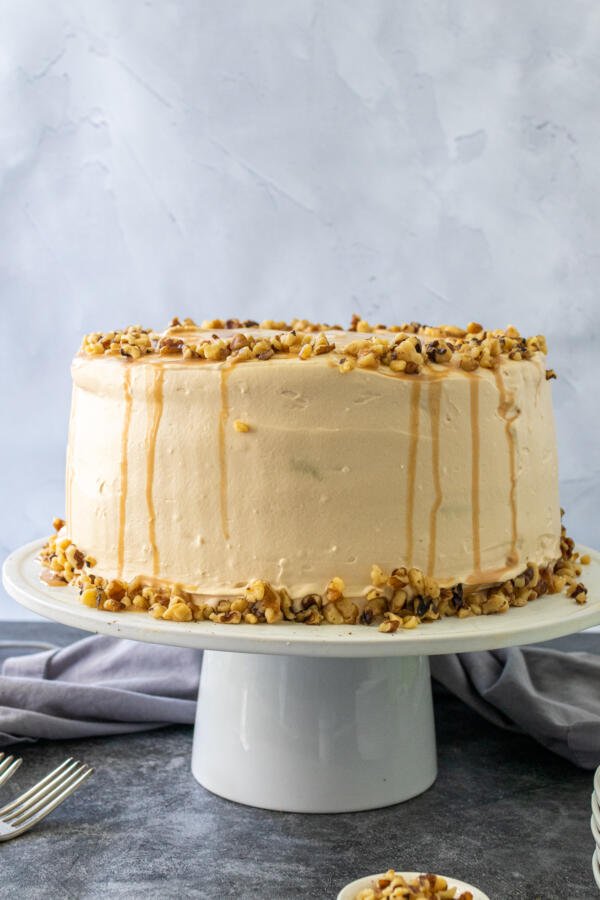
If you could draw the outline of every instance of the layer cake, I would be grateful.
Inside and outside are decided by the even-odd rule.
[[[305,621],[405,623],[445,615],[504,611],[546,591],[577,586],[571,544],[561,533],[557,459],[550,382],[543,337],[523,338],[514,328],[492,332],[473,322],[465,329],[407,324],[388,329],[355,319],[349,331],[304,323],[179,322],[160,334],[138,328],[87,336],[72,365],[73,391],[68,447],[66,517],[44,558],[58,579],[78,581],[84,601],[102,608],[146,608],[159,618],[210,618],[234,622],[304,617]]]

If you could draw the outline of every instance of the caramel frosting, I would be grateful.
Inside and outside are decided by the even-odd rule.
[[[416,567],[442,584],[488,585],[514,577],[531,561],[542,567],[560,558],[560,525],[557,462],[551,396],[541,338],[522,340],[516,332],[456,331],[416,328],[411,332],[326,329],[280,332],[275,328],[215,328],[177,322],[161,335],[139,330],[147,339],[91,335],[73,364],[73,395],[67,463],[67,535],[94,557],[104,577],[178,583],[196,595],[232,597],[251,580],[262,579],[296,597],[322,591],[334,572],[344,580],[347,596],[363,595],[374,562],[387,571],[399,566]],[[254,356],[243,353],[240,366],[235,355],[261,341],[272,348]],[[141,340],[144,352],[122,352]]]

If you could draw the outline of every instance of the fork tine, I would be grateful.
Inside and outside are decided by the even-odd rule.
[[[52,782],[40,791],[35,794],[27,801],[21,804],[14,810],[1,817],[5,823],[15,825],[19,819],[26,818],[43,806],[77,777],[83,771],[87,768],[84,764],[78,763],[75,767],[67,770],[59,776]]]
[[[78,763],[72,758],[68,758],[59,766],[38,783],[11,802],[0,809],[0,818],[11,811],[16,807],[20,805],[46,786],[57,776],[63,772],[65,768]]]
[[[70,785],[63,790],[50,802],[45,804],[34,814],[32,810],[19,821],[11,823],[15,827],[21,832],[28,830],[39,823],[51,812],[56,808],[93,774],[94,769],[88,766]]]
[[[22,758],[16,758],[8,767],[4,767],[4,763],[0,768],[0,786],[7,782],[18,769],[22,763]],[[13,759],[10,756],[9,759]]]
[[[15,756],[9,756],[5,759],[1,759],[6,755],[2,753],[2,757],[0,757],[0,777],[7,768],[8,768],[13,761]]]

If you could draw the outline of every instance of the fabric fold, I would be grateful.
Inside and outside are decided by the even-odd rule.
[[[497,726],[529,735],[545,747],[583,768],[592,769],[600,765],[600,657],[591,652],[570,652],[534,646],[473,653],[464,653],[430,658],[432,676],[483,717]],[[600,652],[600,635],[597,646]]]
[[[197,651],[91,635],[64,648],[8,658],[3,664],[0,677],[0,745],[34,739],[73,739],[148,730],[171,724],[191,724],[194,720],[202,653]]]

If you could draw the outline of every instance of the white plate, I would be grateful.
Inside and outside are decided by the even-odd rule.
[[[599,852],[597,848],[594,852],[592,859],[592,867],[595,880],[598,887],[600,890],[600,871]]]
[[[44,542],[39,540],[19,548],[7,558],[3,567],[3,582],[8,593],[21,604],[36,613],[64,624],[92,632],[163,644],[216,650],[308,656],[347,657],[381,657],[401,655],[425,655],[482,650],[548,640],[600,624],[600,554],[584,547],[578,549],[589,554],[593,560],[581,577],[589,588],[588,602],[581,607],[563,594],[545,596],[521,608],[512,608],[505,614],[459,619],[452,617],[393,634],[380,633],[376,627],[326,625],[315,627],[285,622],[274,625],[222,625],[210,622],[178,623],[155,620],[146,613],[123,612],[118,615],[84,607],[73,587],[49,587],[39,579],[40,567],[36,558]]]
[[[600,803],[594,791],[591,796],[591,806],[593,817],[597,826],[597,827],[600,832]]]
[[[378,878],[382,877],[387,873],[380,873],[366,876],[358,879],[345,886],[338,894],[337,900],[354,900],[357,893],[361,890],[372,886],[373,882]],[[460,891],[470,891],[473,895],[473,900],[489,900],[489,897],[480,890],[474,886],[447,876],[443,875],[441,877],[445,878],[450,888],[455,887]],[[400,875],[407,880],[415,878],[427,870],[423,869],[418,872],[397,872],[396,874]]]
[[[600,766],[596,771],[594,775],[594,790],[597,797],[600,797]]]

